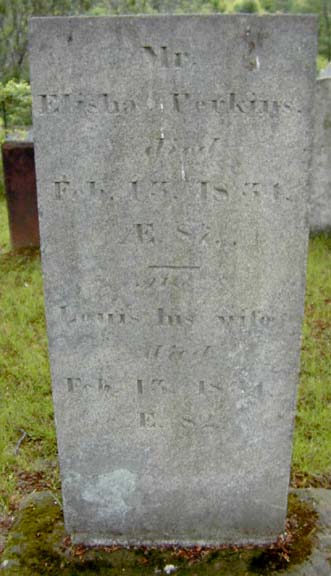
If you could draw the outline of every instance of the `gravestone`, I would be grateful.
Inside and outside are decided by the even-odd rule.
[[[38,216],[37,200],[36,179],[34,157],[34,147],[32,142],[24,141],[9,141],[2,144],[2,155],[4,176],[5,192],[7,202],[9,226],[11,246],[15,249],[34,247],[39,247],[40,242]]]
[[[326,69],[321,71],[317,80],[314,113],[314,135],[313,160],[312,193],[310,211],[310,218],[311,228],[312,232],[331,231],[331,62]]]
[[[316,25],[315,17],[212,16],[32,19],[30,34],[34,125],[47,321],[66,527],[75,541],[91,544],[204,544],[263,542],[273,541],[283,528],[286,512],[304,294],[306,253],[308,230],[307,207],[311,114],[315,81]]]

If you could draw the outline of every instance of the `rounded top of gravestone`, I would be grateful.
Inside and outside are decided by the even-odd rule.
[[[320,71],[319,76],[318,78],[320,79],[331,78],[331,62],[329,62],[326,68]]]

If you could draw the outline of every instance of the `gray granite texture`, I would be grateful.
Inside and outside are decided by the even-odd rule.
[[[76,543],[239,543],[272,541],[283,528],[286,508],[304,296],[308,223],[309,153],[312,143],[311,113],[315,83],[316,21],[314,17],[217,15],[101,18],[48,18],[31,20],[30,50],[35,144],[48,334],[66,526]]]
[[[331,63],[327,68],[321,71],[316,84],[314,131],[313,162],[312,194],[311,201],[310,214],[311,230],[314,232],[331,231]]]

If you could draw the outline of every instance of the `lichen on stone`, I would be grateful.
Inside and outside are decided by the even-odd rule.
[[[289,495],[289,510],[286,531],[274,545],[262,548],[250,546],[243,547],[195,548],[190,549],[145,547],[125,548],[116,546],[110,547],[95,547],[73,546],[70,539],[65,532],[61,505],[59,499],[49,492],[34,494],[25,499],[11,530],[5,550],[1,570],[4,576],[86,576],[95,575],[106,576],[150,576],[165,574],[165,566],[176,566],[176,574],[183,576],[240,576],[282,574],[294,566],[304,562],[313,549],[317,515],[310,501],[303,501],[295,495]]]

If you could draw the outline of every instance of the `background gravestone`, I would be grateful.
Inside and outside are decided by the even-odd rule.
[[[30,32],[34,127],[48,331],[66,526],[77,543],[175,543],[266,542],[274,539],[283,528],[286,511],[304,293],[308,228],[307,209],[309,151],[311,147],[311,112],[315,82],[316,22],[314,17],[262,17],[242,16],[186,16],[32,19]]]
[[[8,215],[11,244],[14,249],[33,247],[39,247],[40,242],[38,216],[37,200],[36,179],[34,157],[34,147],[33,142],[27,142],[11,141],[5,142],[2,146],[2,154],[4,174],[5,189],[8,211]]]
[[[326,231],[331,230],[331,62],[326,69],[321,71],[316,84],[314,131],[312,191],[310,214],[311,229],[314,232]]]

